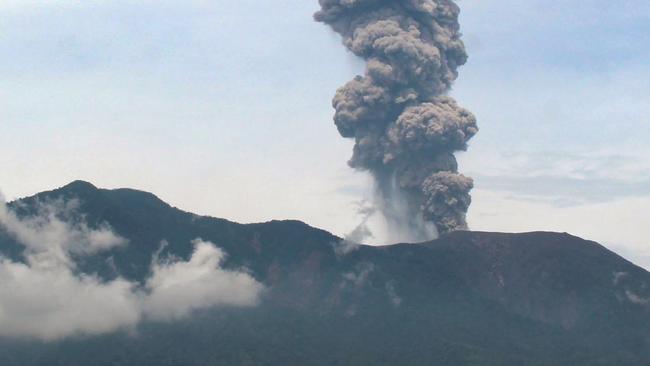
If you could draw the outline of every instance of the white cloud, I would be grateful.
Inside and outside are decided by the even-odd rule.
[[[110,227],[105,224],[96,229],[92,229],[83,221],[74,223],[73,219],[68,221],[78,208],[79,202],[75,200],[64,201],[60,199],[50,201],[46,203],[37,202],[35,207],[37,211],[35,215],[24,217],[19,217],[5,205],[4,201],[0,200],[0,227],[13,237],[25,247],[25,255],[27,259],[34,258],[47,258],[58,261],[61,265],[73,266],[68,254],[88,255],[126,244],[126,240],[114,234]]]
[[[97,335],[135,327],[141,320],[174,320],[190,315],[191,311],[220,305],[251,306],[256,304],[262,286],[245,272],[229,271],[219,268],[225,254],[209,242],[194,241],[195,251],[188,261],[177,260],[164,263],[154,258],[151,277],[146,281],[145,288],[121,278],[107,282],[93,275],[79,273],[70,255],[89,255],[125,244],[125,240],[116,235],[106,225],[94,230],[84,223],[72,224],[62,218],[70,216],[77,207],[75,201],[56,201],[39,205],[38,215],[20,218],[0,199],[0,227],[24,247],[22,262],[0,256],[0,337],[33,338],[50,341],[72,336]]]
[[[195,249],[189,261],[154,262],[151,276],[146,283],[146,288],[150,292],[144,303],[145,312],[149,318],[156,320],[169,320],[181,318],[186,316],[196,309],[213,307],[218,305],[241,306],[248,306],[256,304],[258,300],[258,294],[263,290],[263,286],[246,273],[227,271],[219,267],[224,257],[223,251],[208,242],[196,239],[193,243]]]
[[[134,325],[140,320],[139,301],[138,296],[134,291],[133,284],[121,279],[105,283],[93,276],[76,276],[70,268],[59,263],[52,263],[48,255],[38,256],[31,255],[27,264],[14,262],[7,259],[0,259],[0,336],[35,338],[46,340],[53,340],[69,336],[84,334],[92,335],[110,332]]]
[[[63,202],[59,200],[46,204],[38,204],[38,215],[24,218],[19,217],[0,200],[0,227],[24,246],[24,264],[0,256],[0,336],[37,338],[47,340],[80,334],[98,334],[112,331],[136,324],[140,316],[138,295],[134,290],[134,285],[122,279],[105,282],[94,276],[74,274],[75,266],[69,254],[87,255],[125,244],[125,240],[114,234],[107,226],[91,230],[85,223],[69,224],[60,218],[71,214],[77,205],[76,201]]]

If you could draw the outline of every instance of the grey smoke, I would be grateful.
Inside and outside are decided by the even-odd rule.
[[[467,228],[466,215],[471,199],[469,193],[473,186],[471,179],[459,174],[454,152],[466,150],[468,142],[478,131],[475,117],[446,95],[458,74],[457,69],[466,62],[467,57],[459,29],[458,17],[460,9],[452,0],[319,0],[321,8],[315,15],[316,20],[325,23],[342,36],[344,45],[353,53],[367,62],[365,75],[356,77],[338,90],[333,100],[335,111],[334,121],[341,135],[355,140],[353,155],[349,163],[351,167],[371,173],[376,183],[377,205],[386,219],[390,231],[404,231],[410,240],[429,240],[433,235]]]
[[[647,306],[650,305],[650,298],[644,298],[640,296],[629,290],[626,290],[625,293],[628,300],[634,304],[639,305]]]
[[[376,212],[376,207],[369,205],[367,201],[363,200],[364,201],[357,202],[357,212],[360,217],[361,215],[361,221],[350,233],[345,236],[345,240],[355,243],[363,243],[365,240],[373,237],[372,233],[368,226],[368,222],[372,215]]]
[[[375,270],[375,265],[369,262],[362,262],[357,264],[352,272],[348,272],[343,274],[343,278],[348,281],[352,284],[357,288],[362,287],[367,283],[369,277]]]
[[[398,307],[402,304],[403,300],[397,293],[395,286],[395,282],[394,281],[390,281],[385,284],[386,290],[389,298],[392,305],[397,308]]]
[[[337,255],[341,256],[352,252],[360,248],[364,241],[373,237],[373,233],[368,226],[368,222],[373,214],[376,212],[376,208],[369,205],[365,200],[357,203],[358,207],[357,212],[361,217],[361,222],[340,241],[335,244],[334,248]]]

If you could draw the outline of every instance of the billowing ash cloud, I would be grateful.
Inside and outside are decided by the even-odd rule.
[[[331,26],[333,30],[342,35],[345,46],[356,55],[368,61],[365,74],[357,77],[338,90],[333,100],[336,126],[343,137],[355,139],[354,153],[349,163],[354,168],[371,172],[377,182],[378,204],[391,227],[409,232],[411,239],[426,239],[431,236],[430,223],[434,224],[440,234],[467,228],[465,217],[471,198],[472,180],[459,174],[454,152],[466,149],[468,142],[478,131],[475,117],[446,95],[457,76],[457,69],[466,62],[467,56],[460,36],[458,20],[459,7],[452,0],[319,0],[322,9],[315,14],[315,19]]]
[[[53,201],[39,206],[37,216],[20,217],[8,208],[0,195],[0,229],[23,246],[22,261],[6,258],[0,252],[0,337],[33,338],[49,341],[80,335],[97,335],[134,327],[142,320],[169,321],[188,316],[192,311],[220,305],[239,306],[251,306],[257,303],[262,286],[245,272],[223,270],[220,265],[225,254],[211,243],[195,240],[193,256],[186,261],[176,259],[164,261],[154,257],[150,276],[143,285],[120,278],[108,281],[91,274],[80,273],[73,258],[87,256],[119,246],[128,245],[127,241],[115,234],[108,225],[92,228],[82,221],[68,218],[76,217],[76,201]]]

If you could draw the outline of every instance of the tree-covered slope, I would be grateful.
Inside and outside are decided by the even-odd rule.
[[[199,216],[173,208],[151,194],[128,189],[103,190],[81,181],[10,204],[22,216],[34,214],[39,202],[76,199],[80,203],[72,220],[86,220],[92,227],[106,223],[118,234],[128,240],[128,244],[88,257],[78,257],[78,272],[97,274],[108,281],[119,276],[137,282],[147,279],[154,255],[190,258],[194,238],[213,242],[227,254],[225,268],[245,268],[266,288],[257,307],[219,307],[197,311],[187,318],[170,322],[146,321],[135,329],[99,336],[79,336],[51,342],[9,339],[0,340],[0,365],[446,365],[650,365],[650,300],[650,274],[596,243],[565,234],[539,232],[522,234],[455,232],[428,243],[376,247],[360,246],[346,253],[340,252],[341,238],[294,220],[243,225],[216,218]],[[20,260],[20,246],[10,234],[0,232],[0,248],[5,255]]]

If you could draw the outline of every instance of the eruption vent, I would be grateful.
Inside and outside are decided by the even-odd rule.
[[[321,8],[315,15],[316,20],[325,23],[342,36],[346,48],[367,62],[365,75],[357,77],[338,90],[333,100],[335,124],[343,137],[355,139],[354,153],[349,163],[352,168],[371,172],[376,182],[378,205],[389,225],[389,230],[407,232],[411,240],[430,239],[434,235],[467,228],[466,215],[471,199],[472,180],[458,173],[457,162],[453,152],[467,149],[467,143],[478,131],[475,117],[446,95],[457,76],[457,68],[466,62],[467,55],[460,37],[458,18],[459,8],[452,0],[319,0]]]

